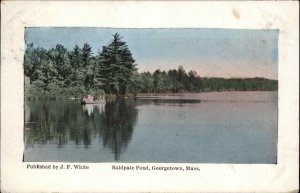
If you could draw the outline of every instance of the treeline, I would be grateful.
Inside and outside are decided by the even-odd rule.
[[[230,79],[222,78],[202,78],[194,71],[190,71],[186,73],[183,67],[179,65],[179,68],[167,71],[156,70],[154,73],[144,72],[139,74],[137,91],[144,93],[157,92],[155,93],[164,92],[171,92],[175,93],[180,92],[198,92],[221,91],[270,91],[278,89],[278,81],[262,78],[228,78]]]
[[[63,97],[61,98],[80,98],[84,95],[91,94],[95,96],[104,95],[111,97],[121,97],[127,94],[167,92],[199,92],[233,90],[243,91],[250,90],[277,90],[278,84],[277,80],[272,80],[261,78],[232,78],[228,79],[220,78],[202,78],[194,71],[186,72],[182,65],[177,69],[172,69],[166,72],[158,69],[154,73],[146,72],[138,73],[134,59],[126,43],[122,39],[119,34],[115,33],[111,41],[107,46],[103,46],[101,51],[93,55],[91,46],[86,42],[81,49],[76,45],[71,51],[66,49],[63,45],[58,44],[55,48],[48,49],[40,48],[35,48],[32,43],[26,45],[24,60],[25,86],[25,96],[33,98],[42,98],[42,99]]]
[[[46,98],[69,97],[81,98],[83,95],[90,94],[96,95],[105,94],[116,96],[123,96],[125,95],[130,84],[134,84],[134,79],[137,70],[134,63],[135,62],[129,49],[126,43],[122,41],[120,35],[115,33],[112,40],[107,46],[103,46],[101,51],[97,54],[93,55],[91,46],[86,42],[81,49],[76,45],[72,51],[67,50],[63,45],[58,45],[54,48],[47,50],[43,48],[35,48],[33,44],[27,44],[24,59],[25,87],[25,92],[27,96],[38,98]]]

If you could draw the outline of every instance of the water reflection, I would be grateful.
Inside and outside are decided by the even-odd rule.
[[[121,100],[117,102],[107,103],[105,106],[105,112],[100,115],[101,125],[101,129],[104,147],[110,147],[113,151],[115,156],[115,160],[119,160],[119,157],[122,150],[127,147],[128,144],[131,140],[134,126],[136,122],[138,114],[133,101]]]
[[[278,97],[277,92],[225,92],[223,93],[200,93],[160,96],[140,96],[136,99],[128,99],[110,103],[95,105],[87,105],[83,106],[75,102],[38,102],[30,101],[25,103],[25,141],[26,147],[24,154],[24,161],[55,161],[88,162],[124,162],[203,163],[276,163],[277,153],[277,123]]]
[[[82,105],[83,110],[87,112],[90,117],[93,113],[94,111],[94,109],[100,111],[98,112],[103,113],[105,110],[105,105],[104,103],[102,104],[90,104]]]
[[[50,102],[37,102],[35,101],[27,102],[25,110],[25,140],[26,148],[37,146],[42,146],[46,144],[52,144],[57,145],[57,148],[63,148],[67,145],[74,145],[78,148],[82,147],[87,148],[95,144],[95,141],[101,141],[102,143],[96,145],[102,145],[103,147],[111,149],[114,154],[115,161],[120,158],[120,154],[124,151],[131,140],[134,126],[137,120],[137,110],[135,107],[134,101],[128,100],[118,100],[120,101],[103,104],[90,104],[82,106],[80,104],[72,102]]]
[[[175,98],[171,99],[161,98],[152,98],[140,97],[139,99],[138,97],[137,103],[140,105],[147,105],[151,104],[156,105],[161,105],[184,106],[186,104],[191,104],[203,102],[201,100],[197,99],[181,99]]]

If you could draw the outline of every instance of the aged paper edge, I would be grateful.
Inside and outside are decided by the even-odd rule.
[[[299,21],[298,17],[299,11],[297,2],[185,2],[179,1],[169,2],[109,1],[98,2],[68,1],[55,2],[51,1],[1,1],[1,8],[1,148],[1,187],[3,192],[146,192],[284,192],[297,190],[298,186],[299,151],[298,147],[299,137],[299,110],[299,78]],[[111,170],[111,163],[87,163],[90,169],[86,171],[80,171],[28,170],[22,160],[23,148],[23,77],[24,27],[33,27],[50,26],[64,27],[68,26],[81,27],[156,28],[176,27],[252,29],[279,29],[279,118],[278,149],[278,164],[194,164],[201,168],[201,172],[197,173],[155,172],[123,172]],[[238,19],[235,13],[240,13]],[[163,166],[168,164],[153,164]],[[184,166],[185,164],[171,164]]]

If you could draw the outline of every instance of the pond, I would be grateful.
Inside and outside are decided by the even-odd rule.
[[[24,141],[25,145],[24,156],[24,161],[49,161],[72,162],[121,162],[174,163],[267,163],[274,164],[277,160],[277,137],[278,95],[276,91],[248,91],[238,92],[233,91],[229,92],[190,93],[176,94],[147,94],[139,95],[134,99],[127,99],[96,105],[82,105],[75,101],[25,101],[25,114]]]

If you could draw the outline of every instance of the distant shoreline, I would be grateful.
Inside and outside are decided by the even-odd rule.
[[[139,93],[135,94],[138,96],[143,95],[151,95],[149,94],[157,95],[174,94],[193,94],[208,93],[212,93],[216,92],[214,93],[230,92],[278,92],[278,90],[244,90],[246,91],[240,90],[224,90],[222,91],[208,91],[192,92],[179,92],[175,93],[169,92],[165,92],[149,93]]]

